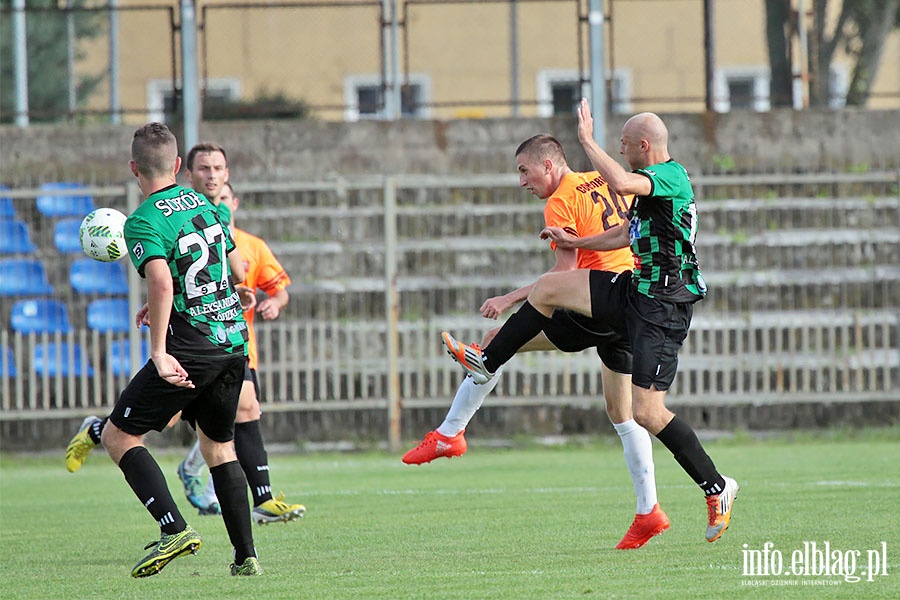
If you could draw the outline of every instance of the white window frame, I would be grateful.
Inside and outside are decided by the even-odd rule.
[[[164,100],[166,93],[172,93],[174,89],[171,79],[152,79],[147,81],[146,89],[148,113],[147,117],[148,121],[155,121],[162,122],[165,118],[165,111]],[[207,80],[205,89],[224,93],[223,95],[232,100],[237,100],[241,98],[241,81],[237,78],[213,78]]]
[[[753,84],[753,95],[752,110],[759,112],[765,112],[771,110],[770,91],[770,81],[771,77],[769,66],[734,66],[717,68],[715,73],[714,96],[714,107],[717,112],[724,113],[731,111],[731,103],[728,84],[729,80],[735,79],[744,80],[750,79]]]
[[[846,104],[847,95],[849,90],[850,77],[847,65],[843,64],[833,64],[830,68],[830,84],[828,92],[828,104],[829,108],[837,110],[844,108]]]
[[[344,120],[350,122],[355,122],[361,120],[383,120],[387,118],[383,109],[373,114],[360,114],[359,109],[357,89],[361,87],[380,87],[382,82],[381,76],[377,74],[352,74],[344,77]],[[428,119],[431,115],[430,105],[432,96],[430,76],[424,73],[411,73],[401,81],[401,85],[411,85],[419,88],[419,107],[413,115],[403,115],[402,118]]]
[[[542,69],[536,75],[536,87],[537,115],[541,117],[553,117],[553,83],[577,83],[589,80],[587,74],[580,78],[576,69]],[[632,109],[632,73],[630,68],[615,68],[612,74],[613,84],[613,93],[619,92],[617,96],[612,99],[612,104],[608,110],[613,114],[629,114]],[[585,84],[582,95],[590,99],[589,86]]]
[[[839,110],[846,106],[846,100],[849,87],[849,76],[848,67],[843,64],[835,64],[830,67],[831,78],[828,93],[828,99],[827,104],[830,109]],[[795,77],[792,82],[793,109],[798,110],[803,110],[804,88],[803,82],[799,77]]]

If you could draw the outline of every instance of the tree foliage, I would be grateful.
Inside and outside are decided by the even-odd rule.
[[[68,16],[74,26],[73,47],[75,63],[85,54],[80,51],[78,41],[90,39],[106,33],[103,12],[78,10],[66,11],[64,2],[59,5],[55,0],[29,0],[26,5],[27,72],[29,115],[32,120],[53,120],[69,112],[67,61]],[[11,0],[0,0],[0,121],[7,122],[14,120],[16,108],[14,13]],[[76,75],[76,106],[83,106],[106,75]],[[72,9],[83,8],[86,3],[82,0],[68,2]]]
[[[867,103],[881,60],[886,40],[895,29],[900,28],[900,0],[816,0],[805,5],[811,8],[812,16],[807,42],[810,106],[828,106],[832,89],[833,65],[838,50],[843,50],[851,59],[851,75],[846,101],[847,105],[863,106]],[[797,29],[797,19],[808,17],[794,14],[788,0],[766,0],[767,36],[771,70],[771,94],[774,106],[790,106],[790,101],[785,99],[785,92],[790,84],[786,83],[785,68],[791,71],[791,41]],[[840,2],[838,16],[830,28],[827,17],[835,10]]]

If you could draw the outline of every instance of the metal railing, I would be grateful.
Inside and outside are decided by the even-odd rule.
[[[703,88],[717,81],[708,92],[718,110],[762,110],[769,105],[768,69],[765,36],[731,35],[736,19],[718,21],[714,46],[722,64],[708,74],[703,45],[704,4],[701,0],[625,2],[605,2],[610,9],[597,28],[606,30],[604,42],[594,42],[608,55],[604,82],[592,82],[598,69],[589,61],[592,20],[587,0],[284,0],[277,2],[228,2],[199,0],[190,3],[197,16],[199,83],[207,118],[314,117],[326,120],[545,116],[571,113],[588,87],[605,91],[612,114],[640,112],[703,112],[707,103]],[[183,27],[178,1],[165,3],[61,2],[32,6],[5,3],[0,9],[2,35],[14,39],[13,50],[0,58],[11,62],[2,88],[15,91],[0,104],[0,119],[26,125],[28,120],[133,121],[158,120],[179,121],[185,65],[177,52]],[[675,40],[674,67],[678,83],[667,87],[647,74],[646,49],[634,49],[631,29],[638,18],[646,40]],[[889,75],[896,62],[887,51],[871,100],[875,108],[896,108],[900,92]],[[128,66],[141,77],[120,77],[122,58],[137,62]],[[744,10],[740,14],[764,22],[764,9]],[[679,18],[678,36],[672,36],[671,18]],[[841,90],[831,101],[840,106],[847,90]],[[838,70],[852,68],[849,60],[833,66]],[[651,55],[668,51],[650,44]],[[640,19],[648,10],[659,18]]]
[[[524,197],[514,174],[447,177],[403,176],[315,182],[243,184],[238,224],[268,240],[285,264],[298,250],[319,263],[306,272],[290,267],[292,301],[277,322],[257,322],[263,407],[270,411],[384,409],[395,423],[401,408],[447,406],[462,374],[440,347],[440,330],[449,330],[461,339],[476,340],[497,323],[477,317],[477,307],[487,294],[502,293],[541,274],[543,244],[534,238],[541,224],[541,202]],[[699,304],[670,397],[672,404],[753,404],[803,400],[830,401],[896,399],[900,394],[900,234],[900,193],[895,172],[852,175],[770,176],[728,179],[696,176],[693,183],[710,198],[728,186],[745,190],[864,186],[860,197],[791,197],[762,200],[702,200],[701,229],[710,224],[711,264],[742,266],[742,271],[710,271],[711,297]],[[71,333],[27,336],[0,327],[0,349],[9,353],[15,373],[0,353],[0,420],[55,418],[107,412],[140,360],[114,372],[112,346],[127,341],[135,356],[140,352],[141,333],[100,334],[77,321]],[[491,400],[493,405],[556,404],[599,404],[602,392],[596,354],[585,353],[537,353],[518,356],[508,366]],[[17,213],[35,230],[39,258],[63,263],[48,237],[53,221],[37,213],[33,201],[43,190],[4,191],[14,200]],[[815,263],[806,270],[777,262],[795,254],[805,262],[827,254],[832,246],[851,255],[839,266]],[[68,354],[58,355],[54,369],[35,370],[35,348],[46,342],[65,343]],[[101,203],[126,209],[138,200],[123,187],[89,189]],[[59,279],[55,295],[80,308],[84,302]],[[773,239],[778,228],[780,237],[818,243],[822,252],[801,252],[804,246]],[[131,267],[132,307],[138,307],[143,292]],[[767,240],[781,253],[775,264],[763,262]],[[477,253],[483,240],[491,240],[487,262]],[[12,298],[0,298],[4,320]],[[83,349],[76,365],[73,346]],[[741,299],[729,305],[728,293]]]

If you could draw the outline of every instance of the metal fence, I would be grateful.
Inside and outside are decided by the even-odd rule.
[[[365,0],[226,2],[197,0],[199,61],[204,118],[313,117],[326,120],[382,119],[397,114],[405,118],[472,118],[572,114],[575,101],[590,90],[591,67],[589,1],[581,0]],[[0,6],[2,81],[0,88],[0,120],[75,120],[178,121],[182,82],[179,2],[54,2],[30,2],[19,12],[7,2]],[[711,85],[715,110],[769,110],[769,73],[762,2],[718,0],[713,38],[704,49],[704,0],[606,0],[603,51],[606,58],[605,91],[610,112],[700,112],[706,109],[705,87]],[[895,36],[887,41],[880,77],[873,82],[870,106],[883,109],[900,107],[900,81],[895,78]],[[834,62],[829,108],[842,107],[851,75],[849,59]],[[23,50],[27,61],[25,78],[16,78],[16,48]],[[15,95],[31,100],[27,114],[17,114]],[[646,42],[638,48],[631,41],[636,30]],[[396,113],[387,103],[397,96],[401,105]],[[717,59],[706,74],[709,52]]]
[[[535,238],[542,221],[541,202],[524,196],[513,175],[454,177],[383,177],[314,183],[244,184],[237,225],[266,238],[294,280],[291,303],[276,323],[257,323],[260,351],[260,380],[267,411],[322,410],[446,406],[462,374],[440,347],[440,330],[449,330],[461,339],[476,340],[497,323],[476,316],[483,299],[531,281],[550,266],[546,246]],[[672,403],[751,404],[804,400],[829,401],[897,399],[900,386],[900,173],[818,176],[769,176],[736,180],[697,176],[693,180],[708,197],[700,200],[700,254],[711,290],[707,300],[699,304],[670,397]],[[87,314],[90,303],[111,293],[78,293],[67,276],[80,254],[61,251],[55,233],[63,218],[42,213],[36,206],[47,190],[7,190],[8,218],[27,224],[34,248],[0,257],[0,269],[11,258],[34,258],[47,266],[53,291],[42,296],[61,300],[68,308],[72,327],[55,333],[18,333],[11,324],[13,305],[35,294],[0,295],[4,326],[0,330],[0,421],[105,413],[141,360],[141,333],[135,329],[108,331],[92,328]],[[516,357],[508,366],[492,400],[493,405],[597,404],[602,393],[596,355],[539,353]],[[859,195],[836,198],[794,194],[778,198],[713,200],[723,190],[736,185],[745,190],[798,186],[803,190],[850,185]],[[82,189],[96,204],[129,210],[137,201],[135,188]],[[141,286],[129,266],[129,319],[140,303]]]

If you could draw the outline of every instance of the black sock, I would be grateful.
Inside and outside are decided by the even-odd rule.
[[[126,480],[139,500],[158,523],[163,533],[171,535],[183,531],[187,525],[169,491],[166,480],[158,465],[146,448],[141,445],[128,450],[119,461],[119,466],[123,473]]]
[[[99,445],[101,442],[101,437],[102,431],[105,425],[108,420],[108,417],[106,417],[98,421],[94,421],[88,429],[88,434],[91,439],[95,444]]]
[[[249,503],[247,495],[247,483],[240,465],[238,461],[231,461],[209,469],[213,479],[216,492],[219,499],[223,519],[231,542],[234,548],[235,558],[235,564],[241,565],[248,556],[256,557],[252,534]]]
[[[236,423],[235,428],[234,443],[237,456],[245,475],[253,497],[253,505],[257,506],[272,498],[267,454],[261,433],[259,419],[250,422]]]
[[[504,324],[498,333],[483,351],[484,364],[488,371],[493,373],[504,364],[524,345],[541,332],[543,328],[550,320],[534,308],[527,300]]]
[[[671,451],[674,457],[684,470],[701,488],[707,496],[720,493],[724,488],[725,484],[724,480],[717,470],[712,460],[703,448],[694,431],[682,420],[676,415],[669,424],[658,433],[656,437]]]

